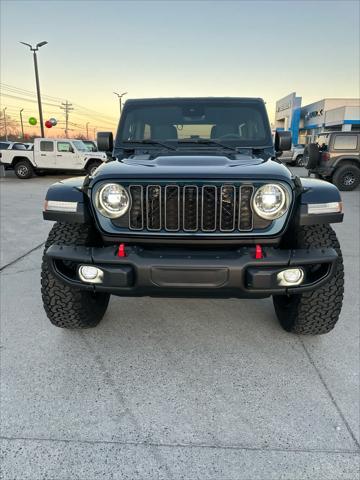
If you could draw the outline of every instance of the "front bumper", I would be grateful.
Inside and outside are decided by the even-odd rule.
[[[282,250],[269,247],[263,248],[263,258],[256,260],[253,247],[243,247],[232,250],[223,250],[155,249],[147,249],[136,246],[126,247],[126,257],[119,257],[117,253],[119,247],[115,245],[101,248],[53,245],[46,252],[50,268],[61,281],[74,287],[99,292],[106,292],[121,296],[195,297],[228,298],[264,298],[274,294],[284,294],[299,293],[312,290],[321,286],[333,276],[336,268],[337,252],[331,248],[300,250]],[[278,285],[277,274],[288,267],[302,267],[305,272],[305,281],[299,286],[289,288]],[[71,271],[76,272],[79,265],[94,265],[103,271],[102,283],[92,284],[81,281],[78,274],[69,275],[68,262],[74,267]]]

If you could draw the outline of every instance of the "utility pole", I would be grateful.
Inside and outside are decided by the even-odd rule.
[[[5,136],[5,140],[8,141],[7,127],[6,116],[6,111],[7,107],[6,106],[3,110],[4,122]]]
[[[95,128],[94,126],[93,131],[94,140],[96,140],[96,126]]]
[[[86,125],[86,135],[88,141],[89,139],[89,134],[88,127],[90,122],[87,122]]]
[[[21,124],[22,136],[23,140],[25,138],[24,135],[24,131],[23,120],[22,113],[24,109],[22,109],[24,108],[20,109],[20,120]]]
[[[119,101],[120,115],[122,111],[122,97],[128,93],[129,92],[124,92],[120,94],[121,93],[113,92],[117,97],[118,97]]]
[[[33,53],[33,57],[35,73],[36,84],[39,115],[41,134],[42,137],[45,137],[42,107],[40,90],[40,86],[38,70],[37,57],[36,53],[39,49],[41,47],[47,44],[47,40],[42,42],[38,43],[35,48],[31,45],[27,43],[23,42],[19,42],[29,47],[30,49]]]
[[[74,110],[71,103],[67,102],[69,101],[67,99],[66,102],[61,104],[60,109],[64,110],[65,114],[65,135],[67,139],[68,137],[68,131],[69,115],[70,111]]]

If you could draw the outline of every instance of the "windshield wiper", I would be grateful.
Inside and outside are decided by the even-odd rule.
[[[217,145],[225,149],[228,149],[233,151],[238,152],[238,151],[237,147],[233,147],[222,143],[216,140],[210,139],[206,139],[198,138],[196,139],[184,139],[178,140],[178,143],[186,143],[205,144],[210,144]]]
[[[121,143],[128,144],[133,144],[148,145],[146,144],[153,145],[159,145],[164,147],[170,150],[176,150],[176,147],[171,146],[166,144],[159,141],[149,139],[146,139],[142,140],[132,140],[124,141]]]

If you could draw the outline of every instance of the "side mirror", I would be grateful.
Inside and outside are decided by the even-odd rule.
[[[112,132],[98,132],[97,135],[97,143],[98,151],[103,152],[112,152],[113,148],[113,136]]]
[[[290,150],[292,145],[292,137],[291,132],[287,131],[276,131],[275,138],[275,150],[276,152],[280,152],[288,150]]]

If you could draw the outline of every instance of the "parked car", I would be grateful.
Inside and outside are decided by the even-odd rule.
[[[347,191],[353,190],[359,186],[360,182],[360,132],[327,132],[319,135],[315,144],[311,144],[305,149],[304,158],[304,163],[309,172],[309,175],[313,174],[318,177],[334,183],[340,190]],[[311,159],[309,156],[311,151]]]
[[[1,163],[5,166],[5,169],[14,169],[16,175],[21,179],[27,179],[32,177],[34,173],[42,173],[58,171],[65,172],[86,172],[92,174],[101,163],[107,160],[106,154],[102,152],[89,152],[87,148],[82,141],[78,140],[67,139],[35,138],[33,150],[27,150],[24,144],[21,153],[9,149],[2,151]]]
[[[264,102],[259,99],[223,98],[176,98],[172,99],[138,99],[125,102],[114,146],[111,133],[98,133],[99,151],[113,151],[114,161],[103,164],[91,177],[69,179],[55,184],[47,192],[44,210],[44,219],[56,222],[47,238],[42,265],[42,297],[45,310],[52,324],[64,328],[87,328],[96,326],[106,311],[110,295],[126,296],[236,298],[262,298],[273,296],[275,311],[284,330],[300,334],[322,334],[330,331],[338,320],[342,304],[344,277],[340,245],[330,224],[343,221],[341,195],[336,187],[322,180],[295,177],[276,157],[275,152],[286,151],[291,147],[291,132],[277,132],[274,147]]]
[[[290,150],[283,152],[279,158],[282,162],[288,164],[292,166],[303,166],[303,156],[305,145],[303,144],[298,144],[293,146]]]

